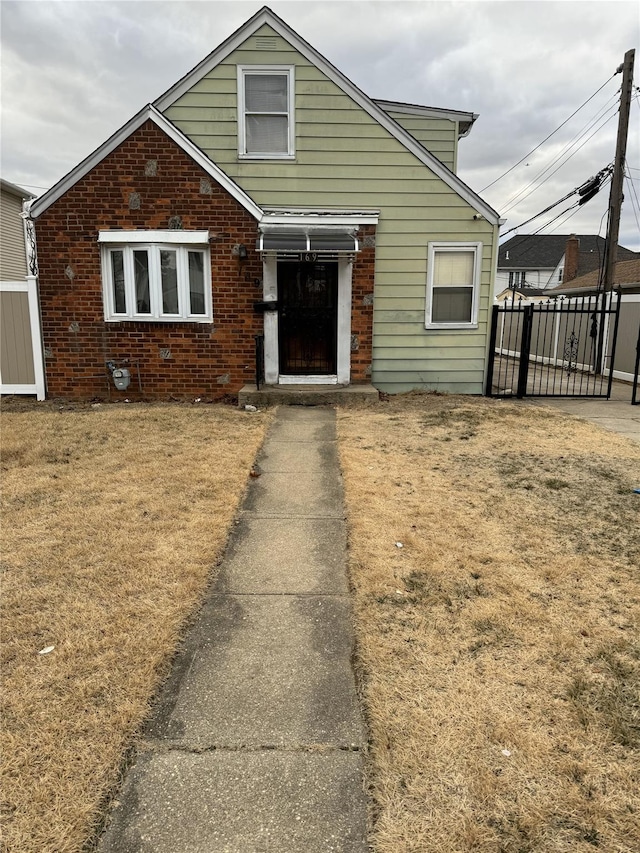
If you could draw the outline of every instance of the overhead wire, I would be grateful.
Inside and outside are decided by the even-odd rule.
[[[629,187],[629,194],[632,209],[638,230],[640,233],[640,202],[636,190],[630,177],[625,170],[624,178]],[[626,169],[629,169],[628,164],[625,163]]]
[[[577,114],[582,109],[617,75],[617,71],[607,80],[579,107],[563,122],[551,133],[529,152],[505,172],[481,190],[481,193],[497,183],[541,147]]]
[[[617,106],[611,113],[593,133],[588,137],[568,156],[542,181],[535,186],[525,195],[521,195],[527,190],[557,162],[559,158],[556,158],[544,169],[525,187],[508,201],[505,207],[500,209],[503,214],[507,213],[531,195],[548,181],[552,177],[601,130],[605,127],[608,122],[617,114]]]
[[[597,194],[604,183],[611,173],[612,165],[610,164],[599,172],[594,178],[588,180],[536,214],[518,225],[513,227],[501,235],[503,237],[524,226],[548,212],[578,192],[582,196],[575,204],[576,207],[583,206],[591,196],[586,191],[590,184],[595,184],[596,188],[593,195]]]

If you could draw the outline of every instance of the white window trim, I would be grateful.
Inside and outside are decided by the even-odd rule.
[[[425,329],[437,330],[474,329],[478,328],[478,308],[480,279],[482,256],[482,242],[429,242],[428,247],[426,299],[425,322]],[[470,322],[435,322],[431,321],[433,284],[434,260],[436,252],[456,252],[461,250],[474,251],[472,301],[471,318]]]
[[[187,232],[191,236],[186,240],[178,241],[177,237],[159,242],[152,242],[149,235],[181,234],[184,238],[186,232],[149,232],[121,232],[118,241],[109,236],[117,232],[101,232],[98,241],[102,244],[101,253],[104,320],[109,322],[212,323],[211,266],[207,232]],[[160,251],[164,249],[176,252],[179,314],[161,314],[162,298],[160,263]],[[139,314],[134,311],[135,301],[133,259],[133,250],[150,250],[149,261],[149,276],[151,313]],[[189,298],[188,251],[202,251],[204,255],[204,314],[193,315],[188,312]],[[109,254],[115,250],[122,250],[124,254],[126,313],[115,313],[115,306],[112,267]],[[195,234],[207,236],[205,241],[192,239]]]
[[[238,132],[238,159],[263,160],[295,159],[295,65],[237,65],[237,88],[238,110],[237,114]],[[288,152],[246,153],[245,95],[244,77],[248,74],[286,74],[288,82]]]
[[[151,230],[131,231],[119,230],[101,231],[98,238],[98,243],[115,243],[125,245],[135,243],[155,244],[159,243],[177,245],[196,244],[205,247],[209,242],[210,236],[208,231],[184,231],[175,229],[173,230]]]

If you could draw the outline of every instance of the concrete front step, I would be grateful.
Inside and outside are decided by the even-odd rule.
[[[246,404],[261,407],[280,405],[320,406],[325,405],[348,405],[360,401],[376,401],[379,397],[378,390],[369,384],[356,384],[344,386],[330,385],[263,385],[258,392],[255,384],[244,386],[240,391],[238,397],[239,407],[243,409]]]

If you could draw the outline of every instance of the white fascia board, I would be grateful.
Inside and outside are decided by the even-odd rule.
[[[257,220],[261,219],[262,211],[248,195],[189,139],[161,113],[152,105],[147,105],[103,144],[72,170],[48,191],[31,205],[30,215],[33,220],[39,216],[139,128],[148,120],[152,121],[207,173],[213,178]]]
[[[366,112],[400,142],[450,188],[492,224],[499,224],[499,214],[396,122],[379,106],[267,7],[263,8],[250,19],[176,84],[153,103],[160,112],[167,109],[262,26],[268,25],[322,72]]]
[[[99,231],[98,243],[145,243],[186,244],[194,244],[203,245],[208,243],[210,238],[209,231],[186,231],[174,229],[176,230],[121,230]]]
[[[12,183],[3,179],[0,179],[0,188],[11,195],[23,200],[32,199],[36,197],[35,194]]]
[[[470,112],[453,110],[444,108],[430,107],[399,102],[377,99],[373,99],[374,103],[385,110],[392,110],[404,114],[423,116],[433,118],[441,118],[448,119],[452,121],[464,121],[473,122],[478,118],[478,114]]]

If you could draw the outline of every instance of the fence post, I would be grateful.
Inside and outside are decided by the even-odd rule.
[[[529,361],[533,320],[533,304],[524,307],[523,313],[523,324],[520,351],[520,359],[518,377],[517,394],[517,398],[521,399],[526,396]]]
[[[618,329],[622,298],[622,291],[620,288],[617,292],[617,299],[614,324],[613,339],[609,367],[609,372],[607,390],[607,399],[610,399],[613,379],[617,338]],[[613,292],[611,290],[609,306],[611,313],[611,309],[613,300]],[[604,358],[607,354],[603,352],[603,369],[604,367]]]
[[[490,340],[487,367],[487,372],[485,390],[485,395],[491,398],[492,394],[493,375],[495,360],[495,351],[497,332],[497,328],[499,313],[499,305],[493,305],[490,334]]]

